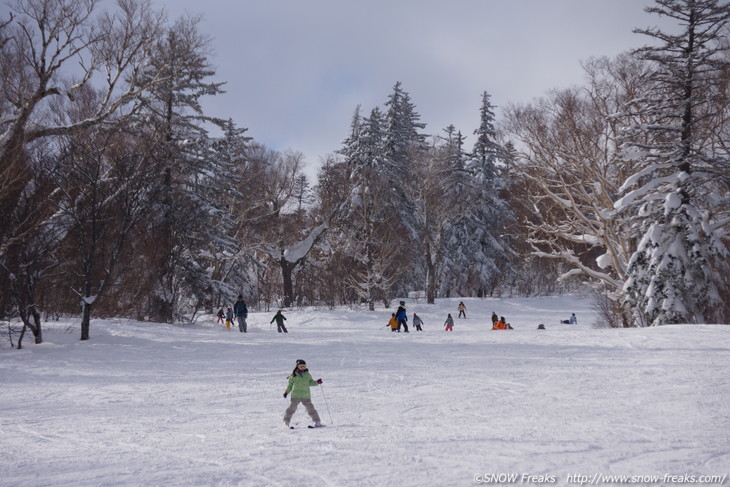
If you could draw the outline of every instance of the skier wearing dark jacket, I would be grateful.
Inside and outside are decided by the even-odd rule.
[[[246,304],[243,299],[242,295],[238,295],[238,299],[234,305],[233,311],[237,318],[239,323],[239,331],[245,333],[247,332],[247,325],[246,321],[248,312]]]
[[[284,322],[287,318],[283,316],[282,311],[283,310],[278,310],[270,322],[270,324],[276,321],[277,325],[277,330],[280,334],[281,332],[285,333],[289,333],[284,325]]]
[[[405,301],[400,301],[400,305],[396,313],[396,317],[398,320],[398,331],[400,331],[401,325],[404,329],[404,333],[408,333],[409,331],[407,323],[408,318],[405,306]]]

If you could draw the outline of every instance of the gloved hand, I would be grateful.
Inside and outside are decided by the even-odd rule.
[[[319,384],[322,384],[323,382],[321,378],[316,381],[318,385]]]
[[[287,392],[284,392],[283,395],[284,398],[287,398],[288,394]]]

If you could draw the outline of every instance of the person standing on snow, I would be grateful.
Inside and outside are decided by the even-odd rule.
[[[230,307],[227,308],[225,325],[228,331],[230,331],[233,320],[234,313],[232,308]]]
[[[407,314],[405,306],[405,301],[400,301],[400,305],[396,312],[396,317],[398,321],[398,331],[400,331],[401,325],[404,329],[404,333],[409,333],[407,322]]]
[[[223,308],[220,308],[217,314],[217,323],[224,323],[224,318],[225,314],[223,310]]]
[[[414,312],[413,317],[413,325],[417,332],[418,331],[423,331],[421,326],[423,323],[422,319]]]
[[[398,330],[398,320],[395,313],[392,313],[391,319],[389,320],[388,324],[390,325],[392,333],[393,332],[400,332],[400,330]]]
[[[445,331],[453,331],[453,327],[454,323],[453,316],[452,318],[451,314],[448,314],[447,318],[444,324],[445,328]]]
[[[300,403],[304,405],[308,413],[314,422],[314,427],[322,427],[319,415],[311,401],[311,396],[310,387],[316,386],[322,384],[322,379],[314,380],[308,370],[306,363],[303,359],[297,359],[295,368],[288,379],[288,385],[283,395],[285,399],[291,392],[291,401],[290,406],[286,409],[285,414],[283,419],[286,426],[291,428],[290,423],[292,418]]]
[[[239,295],[233,309],[239,323],[239,331],[243,333],[247,333],[247,326],[246,321],[248,312],[246,304],[243,299],[242,295]]]
[[[458,306],[458,309],[459,313],[458,318],[460,318],[463,316],[466,320],[466,312],[465,314],[466,308],[465,304],[461,301]]]
[[[283,310],[278,310],[270,322],[270,324],[276,321],[277,325],[277,330],[280,334],[281,332],[285,333],[289,333],[284,325],[284,322],[287,318],[283,316],[282,311]]]

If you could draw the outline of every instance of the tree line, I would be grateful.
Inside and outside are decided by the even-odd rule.
[[[728,45],[725,41],[730,8],[718,0],[659,0],[647,11],[677,20],[678,31],[638,30],[654,43],[617,57],[585,60],[586,85],[553,91],[531,104],[506,104],[498,122],[489,92],[481,93],[480,125],[468,137],[452,125],[429,135],[410,95],[398,81],[380,107],[356,108],[342,146],[325,156],[316,182],[303,175],[304,155],[295,151],[276,151],[255,141],[236,122],[207,115],[200,100],[225,92],[209,61],[210,38],[200,31],[200,17],[186,16],[171,22],[145,0],[119,0],[114,7],[102,8],[98,0],[18,0],[0,20],[0,317],[18,321],[41,343],[43,320],[55,314],[81,314],[81,339],[89,339],[91,316],[121,316],[160,322],[187,322],[244,294],[253,308],[302,305],[387,307],[394,297],[419,292],[432,304],[437,297],[549,293],[586,285],[594,289],[603,322],[609,326],[642,326],[678,322],[727,321],[730,316],[727,252],[728,205]]]

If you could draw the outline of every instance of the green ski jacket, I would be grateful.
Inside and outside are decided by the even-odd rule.
[[[295,373],[289,377],[286,392],[291,394],[291,398],[302,399],[311,399],[310,387],[319,385],[312,377],[308,371],[301,374]]]

